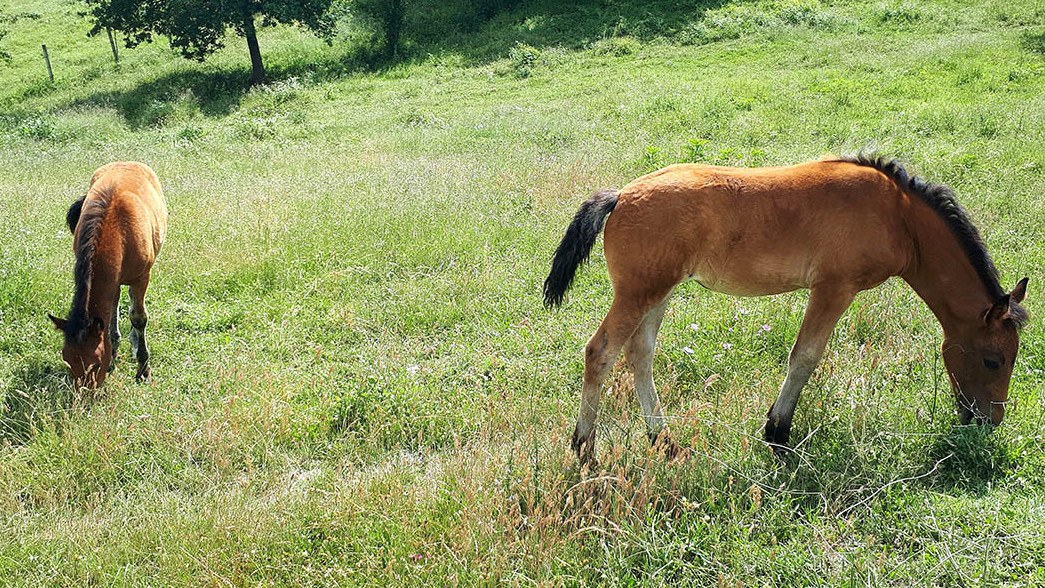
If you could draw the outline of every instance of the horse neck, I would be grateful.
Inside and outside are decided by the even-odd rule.
[[[979,320],[984,310],[993,303],[985,285],[958,240],[943,220],[932,210],[919,202],[911,207],[907,220],[907,224],[915,243],[913,258],[906,272],[901,276],[927,304],[942,326],[945,334],[954,330],[957,326]]]
[[[109,322],[113,303],[119,287],[117,271],[108,261],[96,260],[95,269],[90,278],[91,282],[89,288],[90,295],[87,304],[88,320],[92,321],[96,317],[101,319],[107,327]]]

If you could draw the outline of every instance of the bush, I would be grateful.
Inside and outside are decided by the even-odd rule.
[[[602,39],[591,44],[591,51],[596,55],[606,55],[618,57],[632,54],[637,52],[641,48],[641,44],[636,38],[626,36],[624,37],[614,37]]]
[[[528,77],[541,58],[541,51],[533,46],[518,41],[509,51],[509,60],[512,69],[518,77]]]

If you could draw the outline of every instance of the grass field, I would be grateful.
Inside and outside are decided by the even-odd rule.
[[[250,89],[245,45],[238,39],[203,64],[178,59],[162,41],[122,52],[119,67],[71,0],[7,0],[6,11],[40,14],[7,26],[0,75],[0,586],[318,586],[371,585],[1045,586],[1045,341],[1040,324],[1045,219],[1045,6],[1033,0],[772,0],[681,2],[526,2],[489,20],[455,28],[413,15],[402,61],[374,65],[362,30],[346,22],[331,46],[293,29],[264,30],[260,42],[273,83]],[[599,249],[558,312],[541,307],[540,286],[567,220],[587,195],[675,161],[697,161],[745,166],[793,163],[868,146],[899,157],[924,176],[950,184],[976,220],[1008,288],[1028,275],[1030,324],[1023,333],[1005,424],[994,432],[958,425],[939,351],[941,329],[921,300],[899,279],[860,295],[843,318],[795,414],[796,455],[781,463],[760,440],[764,415],[779,388],[806,294],[740,300],[685,284],[676,293],[659,339],[655,373],[675,437],[692,450],[691,459],[673,464],[649,450],[629,376],[619,364],[599,414],[600,470],[579,472],[569,448],[582,370],[582,348],[613,296]],[[128,349],[104,390],[88,397],[71,391],[47,312],[64,314],[71,300],[73,256],[63,214],[101,164],[122,158],[146,162],[160,174],[170,209],[170,231],[147,298],[154,380],[136,386]],[[57,81],[48,83],[39,45],[48,44]]]

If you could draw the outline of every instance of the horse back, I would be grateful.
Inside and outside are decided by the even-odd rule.
[[[119,260],[120,283],[129,283],[149,271],[165,239],[167,228],[167,211],[164,196],[157,176],[147,165],[135,162],[114,162],[100,168],[93,174],[84,207],[94,199],[108,199],[108,206],[97,247],[97,256],[102,259]]]
[[[644,283],[670,285],[693,278],[712,290],[741,295],[767,295],[808,287],[825,280],[845,280],[860,289],[869,288],[902,271],[910,259],[912,243],[904,222],[904,208],[910,204],[906,194],[882,173],[874,169],[838,161],[817,161],[788,167],[734,168],[688,164],[672,166],[639,178],[622,189],[618,204],[605,226],[605,256],[615,287]]]

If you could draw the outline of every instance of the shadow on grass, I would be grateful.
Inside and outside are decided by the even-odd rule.
[[[599,0],[565,3],[548,0],[520,3],[513,8],[479,18],[468,2],[432,2],[413,4],[404,31],[403,47],[397,58],[390,58],[381,51],[379,35],[363,36],[340,53],[301,57],[281,63],[270,60],[266,63],[269,80],[275,82],[292,78],[308,78],[312,83],[338,80],[361,72],[372,73],[385,71],[405,63],[419,63],[439,55],[453,55],[471,65],[480,65],[506,57],[520,43],[537,48],[549,47],[582,48],[599,39],[626,36],[642,41],[672,37],[688,26],[701,20],[706,11],[727,4],[728,0],[639,1],[635,0],[609,3]],[[99,92],[72,102],[65,107],[98,106],[116,108],[130,127],[135,130],[160,125],[185,97],[189,95],[203,116],[220,119],[234,112],[251,86],[249,62],[237,67],[206,71],[178,71],[147,80],[128,90]],[[53,84],[41,88],[27,88],[23,97],[27,99],[38,93],[53,90]]]
[[[135,130],[161,124],[184,96],[191,95],[202,115],[212,118],[221,118],[235,111],[249,87],[249,71],[244,68],[204,72],[200,71],[179,71],[146,81],[127,91],[114,91],[98,93],[76,101],[69,106],[107,106],[116,108],[129,126]]]
[[[1045,55],[1045,31],[1040,31],[1035,33],[1027,32],[1023,33],[1021,37],[1021,44],[1025,50],[1040,54]]]
[[[136,130],[163,125],[172,113],[189,103],[189,108],[197,109],[206,118],[221,119],[235,112],[239,107],[243,98],[251,89],[249,63],[242,68],[232,67],[206,71],[186,70],[169,73],[144,81],[131,89],[99,92],[73,101],[62,107],[108,107],[116,109],[131,129]],[[375,49],[368,47],[357,47],[340,55],[324,56],[313,60],[270,64],[267,68],[269,82],[306,77],[313,82],[332,81],[361,71],[378,72],[397,64],[386,59]]]
[[[67,413],[75,405],[76,399],[69,381],[68,374],[64,367],[38,360],[28,363],[16,371],[3,393],[0,409],[0,443],[6,441],[16,446],[29,442],[40,427]]]
[[[700,21],[706,11],[731,3],[729,0],[635,1],[607,2],[603,0],[568,2],[543,0],[523,3],[517,9],[496,14],[486,22],[475,24],[470,31],[464,18],[458,30],[447,30],[443,27],[415,24],[414,38],[422,51],[432,53],[444,51],[460,54],[468,63],[479,64],[505,57],[516,44],[523,43],[537,48],[548,47],[582,48],[600,39],[627,36],[645,42],[676,36],[688,26]]]
[[[986,493],[994,483],[1006,477],[1016,465],[1007,446],[988,426],[956,426],[937,437],[927,452],[928,461],[932,462],[929,467],[935,466],[935,472],[925,478],[927,484],[934,488],[949,491],[958,491],[978,495]]]

